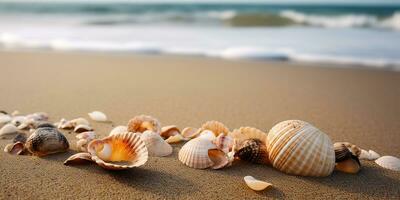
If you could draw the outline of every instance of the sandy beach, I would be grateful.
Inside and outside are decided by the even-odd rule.
[[[52,121],[82,117],[88,118],[87,113],[97,109],[106,113],[113,123],[91,123],[98,135],[105,137],[114,126],[126,124],[130,118],[140,114],[146,114],[158,118],[164,126],[174,124],[182,128],[189,126],[196,127],[209,120],[219,120],[232,129],[244,126],[254,126],[266,132],[275,124],[286,119],[300,119],[312,123],[330,136],[333,141],[349,141],[365,149],[372,149],[383,155],[400,156],[400,73],[380,70],[336,68],[332,66],[309,66],[305,64],[278,62],[236,61],[196,57],[155,56],[135,55],[72,53],[23,52],[0,52],[0,109],[10,112],[17,110],[26,114],[38,111],[48,112]],[[179,162],[177,155],[182,144],[174,145],[174,155],[161,158],[151,157],[143,167],[125,171],[106,171],[94,164],[75,166],[64,166],[63,161],[75,152],[75,134],[64,131],[71,145],[70,151],[41,158],[30,156],[13,156],[1,151],[0,156],[0,199],[262,199],[266,198],[307,199],[398,199],[400,195],[400,173],[381,168],[372,161],[362,161],[362,170],[356,175],[335,172],[326,178],[314,178],[285,175],[269,166],[252,164],[238,161],[231,167],[220,170],[199,170],[188,168]],[[262,192],[254,192],[245,185],[243,178],[246,174],[273,183],[273,188]],[[10,140],[0,140],[2,150]]]

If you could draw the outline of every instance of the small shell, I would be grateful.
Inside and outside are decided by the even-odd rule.
[[[118,134],[127,132],[127,126],[118,126],[114,128],[113,128],[109,134],[110,136]]]
[[[212,131],[208,130],[203,130],[199,135],[198,137],[201,138],[208,139],[206,140],[214,141],[216,137],[214,133]]]
[[[379,158],[380,156],[378,153],[372,150],[370,150],[368,151],[369,155],[369,160],[375,160]]]
[[[361,152],[362,149],[355,145],[351,143],[347,142],[337,142],[333,145],[337,144],[336,145],[342,144],[349,149],[352,153],[354,155],[358,157],[360,156]]]
[[[183,129],[181,133],[181,135],[185,138],[195,138],[199,133],[200,135],[199,129],[191,127],[187,127]]]
[[[392,156],[383,156],[375,160],[375,164],[376,163],[380,166],[384,168],[396,171],[400,171],[400,159],[396,157]]]
[[[214,143],[217,147],[219,149],[226,153],[230,152],[232,149],[234,145],[234,140],[231,136],[222,134],[219,135],[219,136],[214,139]]]
[[[142,115],[138,116],[136,116],[129,121],[127,126],[129,132],[138,133],[142,133],[148,130],[152,131],[158,134],[160,133],[161,129],[160,122],[156,119],[150,116]]]
[[[113,170],[122,170],[142,166],[147,162],[148,158],[148,152],[144,142],[140,138],[140,134],[127,132],[126,133],[109,136],[100,140],[94,140],[88,144],[88,151],[91,155],[91,159],[97,163],[100,166],[106,169]]]
[[[4,152],[11,153],[9,154],[16,155],[22,155],[24,152],[24,148],[25,150],[24,144],[21,142],[17,142],[15,143],[9,144],[5,146]]]
[[[244,180],[248,187],[252,189],[253,190],[257,191],[261,191],[272,185],[271,183],[266,182],[258,180],[251,176],[246,176],[245,175]]]
[[[250,127],[241,127],[238,129],[236,129],[229,134],[235,141],[236,143],[236,147],[238,148],[242,146],[242,143],[250,139],[256,139],[260,141],[265,145],[267,144],[267,134],[260,130],[256,128]]]
[[[15,136],[18,132],[18,131],[17,127],[13,124],[10,123],[5,125],[0,129],[0,139],[8,138],[11,137],[11,138]]]
[[[77,150],[83,152],[87,152],[87,145],[88,145],[90,141],[86,139],[80,139],[76,142],[76,146]]]
[[[91,155],[90,153],[85,152],[83,153],[78,153],[71,156],[66,160],[64,161],[64,165],[76,164],[80,164],[85,163],[89,161],[90,162],[92,162]]]
[[[85,139],[90,141],[94,139],[95,139],[96,135],[95,132],[91,131],[86,131],[88,132],[83,132],[79,134],[78,133],[75,137],[78,139]]]
[[[336,163],[349,159],[351,159],[352,155],[353,155],[349,149],[342,143],[335,143],[334,145],[335,157],[335,161]]]
[[[352,158],[348,159],[345,160],[337,163],[335,167],[336,170],[341,171],[346,173],[350,173],[353,174],[358,173],[361,168],[360,162],[358,161],[358,157],[357,157],[353,155],[352,154]]]
[[[213,132],[215,136],[217,136],[221,134],[227,135],[229,133],[229,129],[222,123],[217,121],[208,121],[202,125],[200,129],[201,129],[200,132],[205,131],[203,130],[208,130]]]
[[[154,156],[158,157],[167,156],[171,154],[172,154],[173,149],[172,146],[165,141],[164,140],[160,135],[154,132],[150,131],[146,131],[141,134],[141,139],[145,144],[147,148],[149,156]]]
[[[18,142],[25,143],[27,139],[27,138],[26,134],[22,133],[19,133],[14,137],[13,142],[14,143]]]
[[[93,131],[93,128],[89,127],[91,126],[85,125],[79,125],[74,128],[74,132],[79,133],[91,131]]]
[[[39,128],[48,127],[52,128],[56,128],[57,127],[52,124],[53,123],[47,122],[41,122],[37,124],[36,129]]]
[[[254,163],[265,164],[269,164],[270,162],[268,157],[268,153],[267,148],[260,140],[254,139],[248,139],[250,140],[246,140],[235,154],[235,158],[236,156],[242,160],[248,161]]]
[[[0,128],[2,124],[4,124],[9,123],[12,119],[9,115],[0,113]]]
[[[45,128],[40,128],[35,131],[27,140],[26,145],[27,150],[33,154],[34,155],[40,156],[44,156],[50,154],[67,151],[69,148],[69,144],[67,140],[63,134],[56,129],[55,128],[43,127]]]
[[[21,125],[22,124],[27,121],[27,117],[23,116],[14,116],[12,119],[11,123],[15,126],[17,127]]]
[[[61,119],[60,123],[59,124],[59,128],[64,129],[72,129],[80,125],[84,125],[88,126],[90,125],[88,121],[84,118],[78,118],[68,121],[64,120],[66,119]]]
[[[49,119],[49,115],[47,113],[43,112],[39,112],[31,114],[30,114],[26,116],[26,118],[34,121],[47,121]]]
[[[167,139],[165,141],[170,144],[174,143],[178,143],[185,140],[185,139],[182,135],[178,134],[177,135],[171,136]]]
[[[161,132],[160,134],[162,138],[167,139],[171,137],[172,136],[178,135],[180,134],[180,130],[175,125],[171,125],[169,126],[165,126],[161,128]]]
[[[107,116],[102,112],[98,111],[94,111],[90,113],[88,113],[88,114],[91,119],[95,121],[102,122],[106,122],[107,120]]]
[[[214,164],[210,158],[209,159],[208,150],[211,149],[216,149],[216,146],[211,142],[213,141],[203,138],[199,137],[189,141],[184,145],[182,147],[179,152],[178,159],[184,164],[189,167],[195,168],[198,169],[204,169],[213,166]]]
[[[21,113],[17,110],[14,111],[10,114],[13,116],[21,115],[19,114]]]
[[[212,168],[213,169],[219,169],[223,168],[228,165],[230,161],[225,153],[225,152],[222,151],[218,149],[209,149],[208,152],[208,156],[212,162],[213,163]]]

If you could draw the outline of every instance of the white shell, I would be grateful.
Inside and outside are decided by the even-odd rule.
[[[102,122],[106,122],[107,120],[107,116],[102,112],[98,111],[94,111],[90,113],[88,113],[89,116],[92,120]]]
[[[79,133],[90,131],[91,131],[94,129],[87,125],[78,125],[74,128],[74,132]]]
[[[380,155],[374,151],[372,150],[367,151],[363,149],[361,149],[361,152],[359,156],[359,159],[364,160],[375,160],[380,157]]]
[[[212,131],[208,130],[203,130],[205,131],[202,131],[198,137],[201,138],[203,138],[211,141],[215,140],[216,136],[215,135]]]
[[[372,150],[370,150],[368,151],[369,155],[369,160],[375,160],[379,158],[380,156],[378,153]]]
[[[400,159],[396,157],[392,156],[383,156],[374,161],[378,164],[378,165],[384,168],[385,168],[396,171],[400,171]]]
[[[16,126],[18,126],[23,123],[26,122],[27,118],[24,116],[14,116],[12,119],[11,123],[15,125]]]
[[[182,135],[178,134],[176,135],[170,136],[169,138],[165,140],[166,142],[170,144],[173,143],[178,143],[185,140],[185,139]]]
[[[141,139],[145,144],[147,148],[149,156],[155,156],[159,157],[166,156],[171,155],[173,150],[172,146],[165,141],[164,140],[159,134],[149,130],[144,132],[141,135]]]
[[[11,121],[13,119],[8,115],[0,113],[0,126],[3,124],[5,124]]]
[[[127,132],[127,126],[118,126],[114,128],[113,128],[110,133],[109,135],[112,136],[110,135],[114,135]]]
[[[272,186],[272,184],[267,182],[258,180],[251,176],[246,176],[245,175],[244,180],[248,187],[249,187],[253,190],[257,191],[261,191],[265,189],[270,186]]]
[[[16,134],[17,134],[18,130],[16,126],[13,124],[10,123],[5,125],[0,129],[0,138],[6,138],[10,136],[12,136]]]
[[[210,159],[208,154],[208,150],[212,149],[216,149],[216,146],[211,142],[213,141],[205,138],[199,137],[189,141],[184,145],[182,147],[180,151],[179,152],[178,158],[181,162],[187,166],[194,168],[200,169],[204,169],[213,166],[214,164]]]
[[[286,173],[294,175],[311,176],[317,176],[317,177],[330,175],[334,169],[335,165],[335,154],[332,142],[328,136],[317,128],[306,122],[298,120],[289,120],[276,124],[270,131],[267,137],[267,145],[269,158],[274,168]]]

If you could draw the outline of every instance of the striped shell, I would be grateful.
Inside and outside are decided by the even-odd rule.
[[[236,156],[242,160],[254,163],[265,164],[269,164],[270,162],[268,157],[268,153],[267,148],[260,140],[256,139],[248,139],[250,140],[246,140],[235,154],[235,158]]]
[[[311,176],[315,176],[319,177],[323,176],[327,176],[331,174],[335,166],[335,154],[331,140],[326,134],[310,124],[306,122],[298,120],[287,120],[279,123],[272,128],[267,136],[269,157],[273,167],[283,172],[294,175]]]
[[[267,144],[267,134],[260,130],[252,127],[241,127],[238,129],[236,129],[230,133],[230,136],[233,137],[236,143],[236,148],[238,148],[242,146],[244,142],[250,139],[256,139],[260,141],[265,145]]]
[[[129,121],[127,126],[129,132],[138,133],[142,133],[147,130],[149,130],[159,134],[161,131],[161,129],[160,122],[156,119],[150,116],[142,115],[138,115],[140,116],[136,116]]]
[[[160,135],[154,132],[150,131],[146,131],[141,134],[141,139],[145,144],[147,148],[149,156],[153,156],[160,157],[167,156],[171,154],[172,154],[173,150],[172,146],[165,141],[164,140]]]
[[[67,151],[69,148],[69,144],[65,136],[55,128],[48,127],[44,127],[42,128],[36,129],[34,133],[28,137],[28,138],[25,145],[28,151],[34,155],[39,156],[44,156],[50,154],[56,153],[63,152]]]
[[[198,137],[200,138],[196,138],[189,141],[184,145],[182,147],[179,153],[178,157],[181,162],[187,166],[193,168],[200,169],[204,169],[213,166],[213,162],[210,159],[208,154],[208,150],[212,149],[216,149],[216,147],[212,142],[212,141],[205,138],[204,138]]]
[[[100,166],[106,169],[113,170],[121,170],[140,166],[146,163],[148,159],[148,152],[146,147],[144,143],[140,138],[140,134],[127,132],[125,133],[119,134],[107,137],[100,140],[95,140],[91,141],[88,145],[88,151],[91,155],[91,159],[95,162]]]
[[[204,131],[204,130],[208,130],[213,132],[215,136],[217,136],[221,134],[222,132],[225,136],[226,135],[229,133],[229,129],[222,123],[217,121],[209,121],[205,123],[201,126],[201,127],[199,131],[200,133]]]
[[[230,152],[232,149],[234,145],[234,140],[231,136],[222,134],[219,135],[219,136],[214,139],[214,143],[217,147],[219,149],[226,153]]]

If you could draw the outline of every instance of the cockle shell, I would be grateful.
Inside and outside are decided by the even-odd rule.
[[[149,156],[156,156],[158,157],[167,156],[171,154],[172,154],[173,150],[172,146],[165,141],[164,140],[160,135],[154,132],[150,131],[146,131],[141,134],[141,139],[145,144],[147,148]]]
[[[231,136],[222,134],[219,135],[219,136],[215,138],[213,142],[217,147],[219,149],[226,153],[230,152],[232,149],[234,145],[234,140]]]
[[[237,152],[235,152],[235,157],[237,157],[241,159],[242,160],[248,161],[253,163],[266,164],[270,164],[268,152],[266,145],[259,140],[257,139],[250,139],[243,142],[241,146]]]
[[[161,129],[160,122],[156,119],[150,116],[142,115],[138,115],[140,116],[136,116],[129,121],[127,126],[129,132],[139,133],[143,133],[144,131],[149,130],[154,132],[158,134],[160,134]]]
[[[375,164],[376,163],[380,166],[384,168],[396,171],[400,171],[400,159],[396,157],[392,156],[383,156],[375,160]]]
[[[258,140],[264,144],[265,145],[267,145],[267,134],[260,130],[256,128],[250,127],[241,127],[238,129],[236,129],[232,131],[232,132],[228,134],[234,139],[236,144],[236,148],[239,148],[243,146],[242,144],[246,141],[250,139],[254,139]]]
[[[88,151],[91,155],[91,159],[94,161],[100,166],[106,169],[113,170],[120,170],[127,169],[144,165],[148,159],[148,152],[144,142],[140,138],[140,134],[127,132],[126,133],[109,136],[100,140],[94,140],[88,144]]]
[[[118,126],[114,128],[113,128],[110,133],[109,135],[112,136],[110,135],[114,135],[127,132],[127,126]]]
[[[18,131],[17,127],[13,124],[10,123],[5,125],[0,129],[0,139],[8,138],[10,137],[14,137],[18,132]]]
[[[174,136],[180,134],[180,131],[178,127],[174,125],[169,125],[171,126],[165,126],[161,128],[160,136],[165,139],[167,139],[172,136]]]
[[[15,142],[17,143],[13,143],[6,145],[6,146],[4,150],[4,152],[9,153],[13,155],[22,155],[24,152],[25,146],[24,148],[24,143],[20,142]]]
[[[274,168],[286,173],[294,175],[311,176],[321,177],[322,176],[327,176],[331,174],[335,166],[335,154],[332,142],[328,136],[317,128],[306,122],[298,120],[289,120],[278,123],[270,130],[267,139],[267,146],[269,154],[269,158]]]
[[[181,134],[184,138],[188,138],[190,139],[195,137],[199,134],[200,134],[199,130],[200,129],[191,127],[187,127],[182,130]]]
[[[83,125],[78,125],[74,128],[74,132],[79,133],[91,131],[93,131],[93,127],[92,129],[90,126],[86,125],[81,124]]]
[[[248,187],[252,189],[253,190],[257,191],[261,191],[265,189],[270,186],[272,186],[272,184],[264,181],[258,180],[251,176],[246,176],[245,175],[244,180]]]
[[[91,119],[95,121],[102,122],[106,122],[107,120],[107,116],[102,112],[98,111],[94,111],[90,113],[88,113],[88,114]]]
[[[184,164],[189,167],[199,169],[204,169],[213,166],[214,164],[210,158],[209,157],[208,150],[212,149],[216,149],[216,145],[211,142],[213,141],[203,138],[199,137],[189,141],[184,145],[182,147],[179,152],[178,159]]]
[[[63,134],[56,129],[54,128],[45,127],[37,129],[36,129],[33,134],[29,136],[27,140],[25,145],[28,151],[34,155],[39,156],[44,156],[50,154],[67,151],[69,148],[69,144],[67,140]]]
[[[221,134],[227,135],[229,133],[229,129],[222,123],[217,121],[209,121],[205,123],[201,126],[201,127],[199,131],[201,132],[205,130],[208,130],[213,132],[215,136],[217,136]]]

